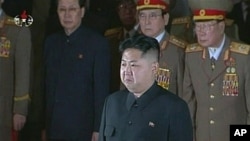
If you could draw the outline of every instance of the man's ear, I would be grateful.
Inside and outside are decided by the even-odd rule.
[[[159,63],[158,62],[154,62],[153,64],[152,62],[152,70],[154,75],[156,76],[159,68]]]
[[[218,23],[220,32],[222,34],[224,34],[226,24],[225,21],[222,21]]]
[[[164,16],[165,27],[166,26],[167,26],[169,22],[169,13],[166,13]]]
[[[81,17],[83,18],[85,14],[85,7],[82,7],[81,10]]]

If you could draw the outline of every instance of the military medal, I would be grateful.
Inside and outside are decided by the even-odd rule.
[[[9,57],[10,51],[10,42],[5,36],[1,36],[3,37],[0,37],[0,57]]]
[[[235,59],[231,58],[230,57],[228,64],[228,68],[227,66],[226,72],[224,76],[223,83],[223,95],[226,96],[238,96],[239,91],[238,90],[238,75],[236,73],[237,69],[236,71],[236,64]]]
[[[169,69],[167,69],[159,68],[158,72],[157,73],[156,79],[158,84],[159,85],[164,88],[168,90],[169,88],[170,81],[170,77],[171,73]]]

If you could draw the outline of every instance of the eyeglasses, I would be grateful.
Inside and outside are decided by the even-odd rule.
[[[146,20],[148,18],[150,20],[156,20],[158,16],[162,16],[162,14],[150,13],[152,14],[147,15],[143,13],[140,13],[139,16],[139,20]]]
[[[202,31],[207,32],[211,31],[214,27],[214,26],[218,24],[218,22],[214,22],[216,23],[202,24],[195,24],[195,31],[200,32]]]
[[[66,9],[68,8],[58,8],[58,12],[62,14],[65,14],[67,11],[69,14],[73,14],[77,13],[77,11],[81,8],[79,7],[69,7],[71,8]]]

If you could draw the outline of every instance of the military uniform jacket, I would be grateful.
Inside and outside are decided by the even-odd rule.
[[[12,18],[5,15],[2,15],[1,19],[4,19],[3,24],[0,28],[0,118],[0,140],[6,141],[10,141],[10,133],[12,125],[12,119],[13,113],[19,113],[17,114],[27,115],[29,95],[30,68],[31,43],[30,30],[26,27],[20,27],[16,26]]]
[[[126,90],[120,91],[110,95],[106,100],[103,111],[102,120],[99,135],[99,141],[193,141],[192,134],[192,125],[190,116],[187,104],[175,94],[173,94],[154,83],[139,99],[135,99],[134,95]]]
[[[104,100],[109,93],[110,73],[110,52],[107,40],[100,35],[82,26],[80,27],[69,36],[68,36],[63,32],[54,34],[48,37],[45,44],[45,66],[46,78],[45,82],[46,90],[46,103],[47,123],[48,137],[54,139],[76,140],[87,141],[91,140],[92,132],[94,131],[98,132]]]
[[[112,93],[119,90],[120,88],[120,82],[121,84],[120,77],[120,68],[121,56],[119,52],[119,47],[120,43],[124,40],[124,31],[122,27],[118,27],[120,28],[114,28],[110,29],[105,32],[105,36],[108,40],[111,48],[111,74],[112,72],[111,81],[111,93]]]
[[[160,85],[166,88],[173,93],[178,95],[182,93],[182,88],[184,69],[184,64],[185,46],[186,46],[185,42],[181,41],[175,37],[173,36],[169,36],[167,32],[166,35],[165,35],[160,43],[161,48],[160,55],[160,62],[159,60],[160,69],[163,69],[163,71],[160,70],[157,76],[157,80]]]
[[[188,45],[186,52],[186,57],[184,79],[183,97],[188,103],[190,109],[197,141],[229,141],[229,125],[234,124],[250,124],[250,113],[249,115],[250,107],[250,58],[249,51],[250,47],[248,45],[232,42],[227,36],[222,51],[217,61],[215,61],[214,69],[212,69],[213,65],[210,59],[208,50],[196,44]]]

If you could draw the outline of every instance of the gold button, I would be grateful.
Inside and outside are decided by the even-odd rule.
[[[213,87],[214,85],[214,83],[211,83],[210,86]]]
[[[214,124],[215,122],[212,120],[210,120],[210,124]]]
[[[212,111],[215,109],[212,107],[210,107],[209,110]]]
[[[210,95],[210,98],[213,99],[214,99],[214,95]]]

